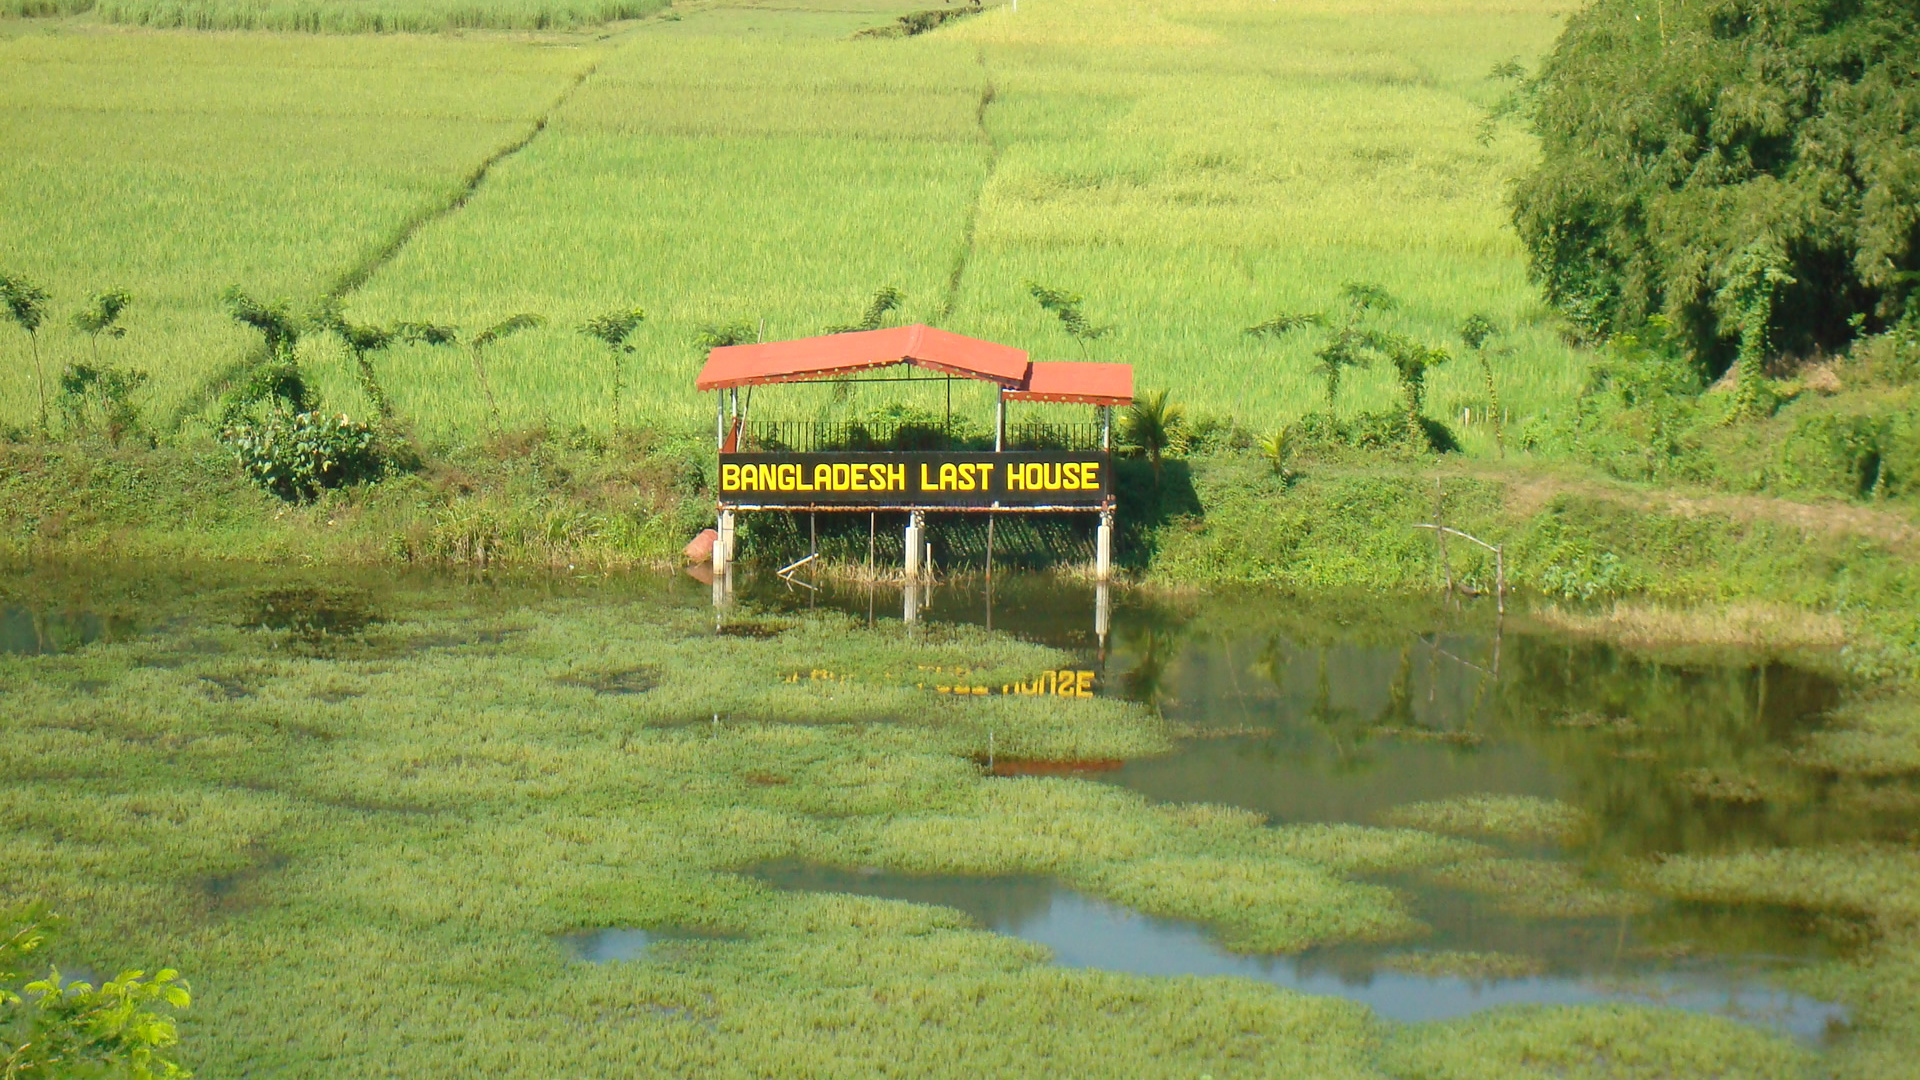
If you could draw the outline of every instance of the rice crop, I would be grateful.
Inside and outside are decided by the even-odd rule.
[[[906,294],[906,319],[934,320],[962,248],[967,209],[987,174],[991,157],[976,120],[986,81],[972,50],[932,39],[842,41],[819,35],[767,41],[662,24],[626,44],[558,111],[542,136],[499,170],[465,209],[425,230],[354,299],[353,309],[376,321],[423,313],[438,320],[477,326],[513,310],[543,310],[553,326],[503,344],[496,367],[506,425],[610,426],[610,384],[603,359],[574,326],[608,307],[639,304],[649,315],[634,336],[632,421],[685,424],[708,409],[690,389],[705,352],[696,342],[704,325],[743,324],[752,338],[809,335],[856,317],[877,288],[890,284]],[[399,409],[440,434],[471,430],[479,420],[472,388],[453,353],[412,349],[392,388]]]
[[[692,5],[606,41],[388,38],[376,46],[322,38],[60,33],[6,36],[10,156],[0,261],[51,279],[59,298],[118,283],[136,293],[131,321],[157,409],[171,417],[202,405],[206,380],[245,350],[214,299],[227,283],[309,299],[353,274],[409,220],[427,223],[346,304],[357,320],[429,319],[475,329],[524,310],[550,320],[489,354],[506,426],[612,427],[611,373],[576,325],[611,308],[641,306],[625,423],[693,427],[712,408],[690,390],[705,327],[735,327],[765,338],[800,336],[853,320],[882,286],[901,290],[899,317],[1028,346],[1039,357],[1131,360],[1143,387],[1169,387],[1190,410],[1266,430],[1319,405],[1311,329],[1267,341],[1243,331],[1281,311],[1331,310],[1345,281],[1376,281],[1401,301],[1382,324],[1439,345],[1469,311],[1486,310],[1507,332],[1494,340],[1495,379],[1516,422],[1562,403],[1581,380],[1581,355],[1563,346],[1528,283],[1500,204],[1502,185],[1534,152],[1525,136],[1481,122],[1506,85],[1487,76],[1496,63],[1539,55],[1554,35],[1559,0],[1334,6],[1187,0],[1143,15],[1102,0],[1041,0],[902,39],[846,39],[901,9],[870,0],[841,7]],[[478,435],[488,416],[459,351],[410,346],[379,358],[401,415],[440,439]],[[834,419],[896,401],[939,412],[948,388],[792,387],[760,393],[757,415]],[[349,361],[329,340],[311,340],[305,355],[332,407],[366,413]],[[1434,372],[1429,411],[1454,420],[1486,404],[1478,373],[1463,359]],[[529,121],[602,56],[606,60],[456,212],[433,217],[491,155],[527,136]],[[1033,282],[1082,294],[1088,317],[1111,333],[1077,342],[1029,294]],[[1389,409],[1397,395],[1391,372],[1367,369],[1349,377],[1342,410]],[[988,414],[987,393],[962,384],[952,406],[967,417]],[[8,383],[0,416],[26,418],[20,383]]]
[[[1344,281],[1376,281],[1401,301],[1385,324],[1444,345],[1468,312],[1487,311],[1504,329],[1492,358],[1504,404],[1521,417],[1565,401],[1581,380],[1582,358],[1562,344],[1529,284],[1501,205],[1503,184],[1533,153],[1526,137],[1497,127],[1481,142],[1484,111],[1506,88],[1488,75],[1498,62],[1535,56],[1552,40],[1561,4],[1386,3],[1355,10],[1308,4],[1179,3],[1144,14],[1100,0],[1041,0],[903,40],[842,42],[802,33],[743,40],[728,8],[692,8],[681,22],[647,24],[556,117],[554,125],[462,212],[430,228],[355,301],[373,318],[422,309],[549,307],[567,315],[514,347],[519,422],[608,424],[589,349],[565,325],[597,304],[637,302],[651,310],[636,366],[656,392],[636,408],[655,422],[694,422],[710,408],[689,391],[703,323],[736,322],[769,339],[806,335],[851,318],[880,285],[904,292],[901,316],[1028,347],[1040,358],[1128,360],[1143,387],[1169,386],[1190,409],[1265,430],[1319,404],[1312,330],[1265,342],[1244,331],[1279,311],[1332,310]],[[759,392],[758,415],[833,418],[896,401],[940,411],[945,388],[788,387]],[[466,389],[451,370],[421,374],[415,405],[451,431],[474,425]],[[1083,294],[1089,318],[1114,329],[1083,348],[1028,293],[1033,281]],[[1434,373],[1428,400],[1438,416],[1485,408],[1479,372],[1463,359]],[[1391,371],[1367,370],[1350,380],[1342,409],[1386,409],[1397,399]],[[984,417],[988,396],[962,385],[954,408]]]
[[[120,286],[132,293],[125,340],[103,343],[102,357],[152,374],[139,404],[162,421],[202,400],[211,381],[252,344],[220,308],[220,291],[237,283],[257,295],[309,301],[388,244],[412,219],[456,195],[477,163],[519,138],[598,52],[588,42],[549,48],[530,40],[449,41],[437,38],[321,38],[74,31],[0,35],[0,266],[40,281],[54,296],[42,346],[52,367],[87,356],[87,341],[66,320],[93,293]],[[10,375],[0,379],[0,424],[26,426],[34,415],[32,383]],[[0,347],[7,372],[24,362],[24,346],[9,335]]]
[[[665,0],[291,0],[8,0],[0,6],[0,17],[67,17],[90,14],[100,22],[163,29],[219,30],[257,30],[310,33],[369,33],[440,32],[470,29],[541,30],[585,28],[649,15],[666,6]]]

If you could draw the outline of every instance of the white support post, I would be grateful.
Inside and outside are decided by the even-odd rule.
[[[995,434],[995,442],[994,449],[996,453],[1004,452],[1006,439],[1007,417],[1007,407],[1004,388],[997,392],[996,399]]]
[[[920,598],[919,585],[909,579],[904,589],[904,604],[903,617],[904,621],[910,624],[918,621],[920,609]]]
[[[1103,451],[1111,452],[1112,406],[1107,406],[1100,407],[1102,435],[1101,435]]]
[[[1096,584],[1095,630],[1098,643],[1103,655],[1110,630],[1111,608],[1111,594],[1109,584],[1103,580]]]
[[[722,510],[719,514],[713,551],[713,569],[716,576],[722,576],[726,574],[733,560],[735,527],[734,512],[730,510]]]
[[[1111,576],[1112,535],[1114,516],[1112,508],[1108,507],[1100,511],[1100,521],[1096,533],[1096,581],[1107,582]]]
[[[913,583],[918,581],[921,571],[921,559],[923,552],[924,520],[922,511],[911,511],[904,538],[905,558],[905,575],[911,588]]]

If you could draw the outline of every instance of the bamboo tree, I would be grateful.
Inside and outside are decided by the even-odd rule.
[[[623,385],[622,356],[634,353],[635,347],[627,340],[646,317],[644,310],[637,308],[617,309],[588,320],[578,328],[581,333],[600,341],[608,347],[611,359],[612,381],[612,428],[617,433],[620,429],[620,402]]]
[[[1095,325],[1086,316],[1082,308],[1083,298],[1080,294],[1052,288],[1029,281],[1026,288],[1042,309],[1056,316],[1065,331],[1079,343],[1084,357],[1089,343],[1104,337],[1117,327],[1113,325]]]
[[[38,426],[43,438],[48,434],[48,414],[44,374],[38,349],[37,332],[45,316],[45,304],[51,298],[45,290],[22,276],[0,272],[0,303],[4,303],[9,318],[29,335],[39,400]]]
[[[103,335],[116,340],[125,337],[126,328],[118,323],[120,315],[131,304],[131,296],[126,290],[117,288],[93,295],[87,308],[72,316],[71,322],[74,327],[89,336],[94,364],[97,368],[100,363],[98,339]]]

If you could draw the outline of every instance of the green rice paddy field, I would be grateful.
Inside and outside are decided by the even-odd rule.
[[[1023,345],[1044,359],[1084,353],[1025,293],[1028,280],[1083,293],[1090,317],[1115,328],[1083,355],[1135,363],[1141,387],[1169,387],[1191,408],[1264,430],[1320,404],[1310,333],[1269,345],[1242,332],[1278,311],[1331,308],[1346,280],[1379,282],[1403,301],[1390,320],[1439,344],[1468,312],[1487,311],[1511,330],[1495,363],[1503,401],[1518,417],[1554,407],[1579,384],[1582,358],[1561,343],[1530,288],[1501,204],[1504,181],[1528,161],[1529,139],[1513,129],[1478,138],[1497,62],[1534,59],[1554,40],[1563,4],[1547,0],[1327,4],[1200,0],[1140,6],[1097,0],[1027,0],[909,38],[851,38],[906,9],[882,3],[696,3],[596,31],[355,36],[160,32],[112,27],[110,11],[1,23],[0,265],[48,281],[63,312],[99,288],[126,286],[137,298],[117,357],[153,373],[148,402],[157,415],[192,426],[251,343],[219,310],[227,284],[301,303],[341,290],[354,319],[456,322],[471,330],[521,310],[547,315],[550,325],[497,346],[492,371],[505,426],[611,427],[608,362],[573,326],[612,306],[644,306],[622,423],[687,426],[711,414],[691,388],[702,325],[742,323],[774,339],[853,320],[881,285],[903,290],[902,317]],[[437,441],[477,434],[486,414],[464,355],[413,345],[376,359],[400,412]],[[810,387],[764,395],[758,415],[808,417],[868,408],[880,399]],[[338,346],[316,338],[302,347],[334,410],[368,412]],[[30,425],[35,407],[25,338],[8,335],[0,423]],[[1430,409],[1452,417],[1483,398],[1478,373],[1458,363],[1436,373]],[[1350,378],[1342,409],[1385,409],[1395,398],[1388,371]],[[50,366],[86,347],[62,319],[42,335]]]

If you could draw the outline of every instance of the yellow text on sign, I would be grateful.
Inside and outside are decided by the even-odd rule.
[[[726,463],[721,466],[720,487],[723,492],[905,492],[907,480],[906,466],[902,464],[864,463],[819,463],[809,470],[798,464],[748,464]]]
[[[1043,463],[1010,464],[1006,477],[1006,491],[1054,491],[1099,490],[1101,485],[1099,471],[1101,467],[1099,463],[1092,462]]]
[[[992,475],[996,467],[995,463],[941,463],[936,472],[930,471],[929,465],[922,463],[919,472],[920,491],[986,491],[991,489]]]

